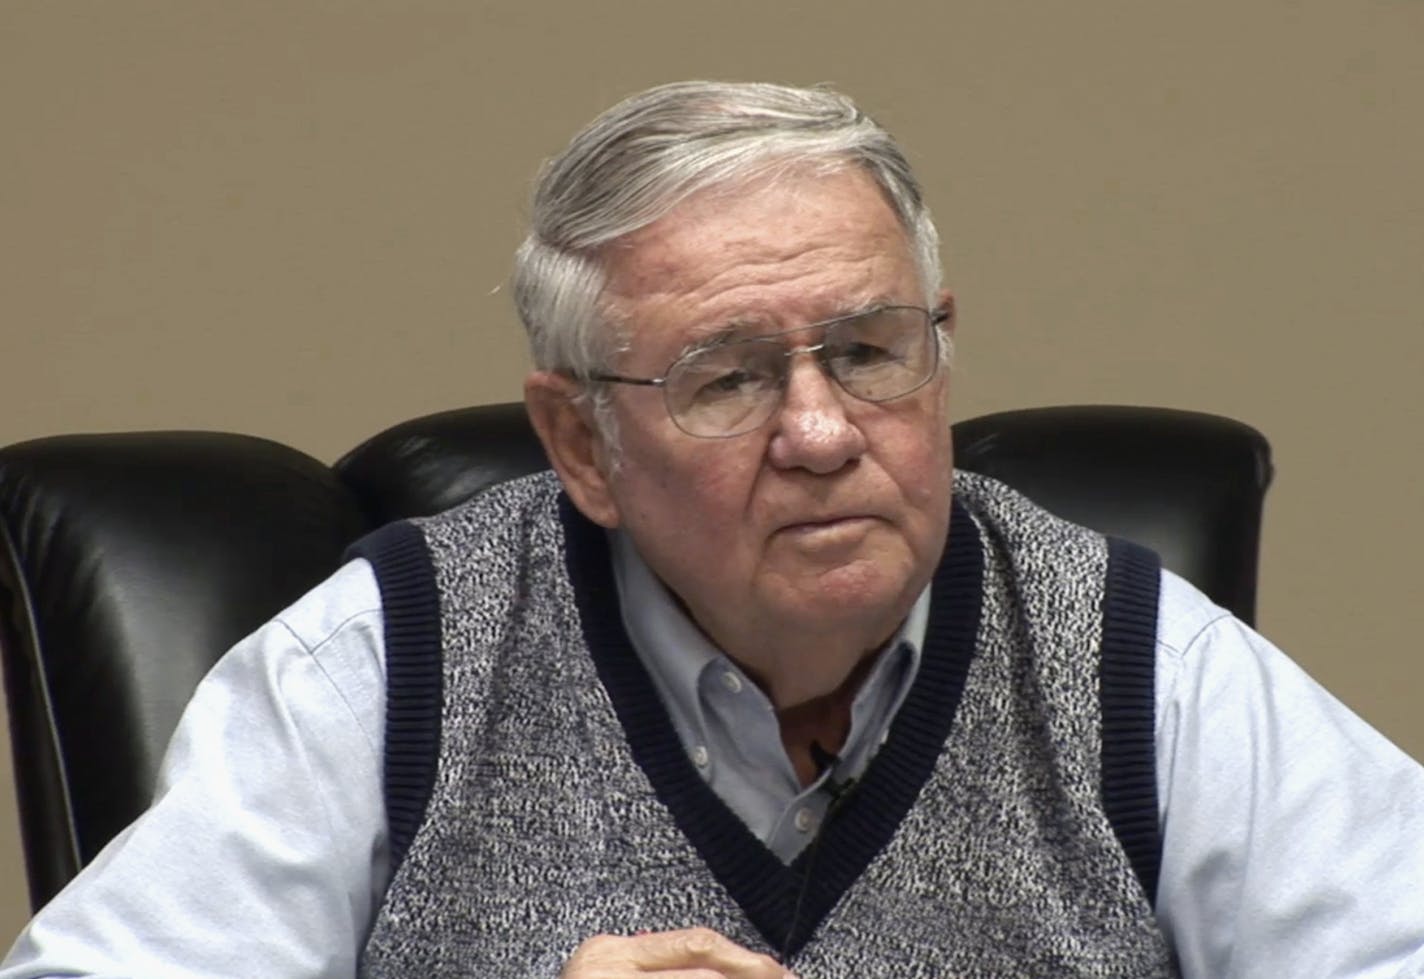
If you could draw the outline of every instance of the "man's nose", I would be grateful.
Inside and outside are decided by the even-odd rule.
[[[832,473],[859,457],[866,449],[866,437],[846,412],[849,397],[827,373],[817,358],[808,351],[797,351],[789,357],[783,399],[776,418],[776,425],[769,448],[770,460],[779,468],[803,468],[819,474]]]

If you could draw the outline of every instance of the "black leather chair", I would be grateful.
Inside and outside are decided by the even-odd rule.
[[[166,741],[195,685],[222,652],[336,568],[345,546],[368,530],[395,518],[438,512],[498,481],[547,466],[520,404],[459,409],[411,420],[372,437],[330,467],[292,448],[255,437],[205,432],[158,432],[50,437],[0,449],[0,636],[31,901],[40,906],[147,805]],[[1246,425],[1210,415],[1132,407],[1068,407],[1006,412],[956,424],[957,466],[1003,479],[1066,517],[1153,547],[1175,569],[1246,621],[1253,618],[1261,505],[1271,474],[1267,442]]]

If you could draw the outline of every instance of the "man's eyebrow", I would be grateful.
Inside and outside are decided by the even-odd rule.
[[[775,334],[776,330],[767,330],[765,321],[748,318],[744,319],[733,319],[710,331],[694,338],[687,343],[677,355],[681,357],[696,352],[716,348],[744,340],[753,339],[758,335]]]
[[[720,326],[689,341],[678,353],[678,358],[691,353],[765,336],[772,336],[860,315],[891,306],[905,305],[905,302],[883,293],[876,293],[845,303],[839,312],[799,327],[769,328],[765,321],[754,317],[734,318]]]

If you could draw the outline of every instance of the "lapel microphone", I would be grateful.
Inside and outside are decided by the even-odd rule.
[[[832,772],[825,780],[823,788],[831,797],[831,809],[836,808],[857,782],[855,778],[837,779],[833,773],[835,768],[840,762],[840,756],[826,749],[816,741],[812,741],[809,750],[818,778]]]

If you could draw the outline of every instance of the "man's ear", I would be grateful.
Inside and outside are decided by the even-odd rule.
[[[591,407],[574,400],[580,392],[578,383],[569,377],[551,371],[535,371],[527,376],[524,387],[526,410],[548,458],[575,506],[590,520],[606,528],[615,528],[619,523],[619,517],[608,480],[609,452],[602,435],[593,421]]]
[[[940,289],[933,312],[942,312],[947,316],[941,327],[948,336],[953,336],[957,322],[955,300],[952,292],[948,289]]]

